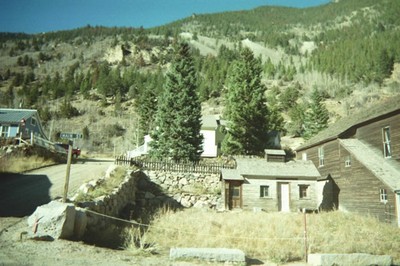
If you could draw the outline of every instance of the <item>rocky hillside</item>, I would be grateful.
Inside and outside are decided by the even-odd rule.
[[[285,133],[290,141],[289,145],[297,146],[291,137],[297,135],[301,122],[297,115],[307,107],[312,89],[317,88],[323,96],[324,102],[330,114],[330,123],[350,114],[360,111],[367,106],[398,93],[400,84],[400,50],[398,46],[400,21],[395,10],[400,10],[400,4],[397,0],[373,1],[348,0],[333,2],[325,6],[303,9],[263,7],[249,11],[229,12],[213,15],[196,15],[161,27],[150,29],[86,27],[68,31],[53,32],[34,35],[0,33],[0,107],[17,108],[38,108],[47,134],[53,141],[58,140],[60,132],[85,132],[85,139],[76,142],[85,152],[119,154],[140,145],[144,133],[142,125],[149,121],[140,116],[140,107],[145,99],[153,99],[154,104],[163,85],[164,74],[170,63],[176,38],[184,39],[191,44],[198,76],[199,95],[203,102],[203,114],[214,114],[223,112],[224,84],[229,67],[242,47],[249,47],[262,62],[264,70],[263,80],[269,105],[273,102],[281,112],[285,120]]]

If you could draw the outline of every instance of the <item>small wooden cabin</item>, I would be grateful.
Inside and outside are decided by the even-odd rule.
[[[385,221],[400,225],[400,111],[398,99],[386,102],[381,105],[358,114],[354,114],[336,123],[313,138],[296,150],[298,159],[312,161],[317,168],[324,180],[319,182],[321,208],[330,209],[334,208],[366,215],[371,215]]]
[[[310,209],[314,210],[318,207],[316,195],[316,187],[317,181],[320,177],[319,172],[311,162],[301,161],[293,161],[285,162],[285,155],[284,151],[277,151],[273,152],[266,150],[266,158],[273,158],[272,161],[260,158],[236,158],[237,169],[221,169],[222,192],[225,206],[225,209],[263,210],[271,212],[278,211],[286,212],[295,211],[302,209]]]

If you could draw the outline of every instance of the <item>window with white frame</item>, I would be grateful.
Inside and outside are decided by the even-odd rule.
[[[390,131],[390,127],[386,127],[382,129],[383,139],[383,147],[384,157],[387,158],[391,158],[392,153],[391,148],[391,140]]]
[[[324,166],[324,147],[320,147],[319,149],[318,147],[318,152],[319,164],[320,168],[322,166]]]
[[[9,134],[9,126],[3,126],[5,125],[1,126],[1,137],[4,138],[8,138]]]
[[[387,201],[387,190],[385,189],[380,189],[380,202],[385,203],[386,205]]]
[[[270,197],[269,192],[269,186],[263,185],[261,186],[260,187],[260,197],[263,198]]]
[[[352,163],[351,159],[351,155],[349,155],[345,157],[345,167],[351,167],[351,163]]]
[[[309,185],[299,185],[299,197],[300,199],[304,199],[308,198],[309,194],[308,196]]]

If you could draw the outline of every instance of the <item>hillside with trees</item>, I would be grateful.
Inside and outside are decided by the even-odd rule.
[[[110,28],[88,25],[78,29],[32,35],[20,33],[0,33],[0,106],[4,108],[31,108],[38,109],[48,137],[54,141],[59,141],[60,132],[71,131],[85,132],[85,139],[78,144],[89,152],[110,152],[118,154],[134,148],[142,143],[144,135],[151,133],[158,127],[163,119],[159,111],[169,98],[167,92],[173,82],[187,84],[181,88],[193,90],[201,106],[201,114],[222,114],[231,121],[233,130],[261,123],[263,131],[280,130],[283,136],[309,138],[328,125],[379,100],[398,94],[400,87],[400,2],[396,0],[341,0],[317,7],[300,9],[266,6],[247,11],[227,12],[216,14],[194,14],[190,17],[157,28]],[[186,54],[190,59],[190,78],[178,82],[179,75],[176,58],[176,46],[183,41],[189,44]],[[245,112],[236,106],[246,98],[235,99],[233,91],[241,95],[252,95],[256,99],[247,99],[248,124],[240,124],[235,115]],[[230,144],[226,146],[226,153],[257,153],[253,148],[240,145],[235,148]],[[255,141],[257,132],[249,133],[242,132],[246,142]],[[247,86],[245,73],[254,79]],[[195,121],[200,114],[196,110]],[[245,88],[250,91],[240,91]],[[312,127],[316,123],[320,126]]]

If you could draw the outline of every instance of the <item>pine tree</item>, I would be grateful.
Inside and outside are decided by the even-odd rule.
[[[308,139],[315,135],[323,129],[327,128],[328,124],[329,117],[329,113],[322,101],[322,97],[319,91],[315,87],[311,96],[311,102],[307,111],[306,112],[304,120],[304,129],[303,138]]]
[[[268,135],[268,111],[264,95],[265,89],[261,82],[262,69],[260,60],[255,58],[251,50],[247,48],[243,48],[240,59],[235,62],[228,76],[227,86],[228,90],[226,94],[226,107],[224,117],[228,121],[227,134],[222,144],[222,149],[225,154],[235,155],[244,154],[258,155],[262,154],[267,145]]]
[[[177,51],[175,57],[167,74],[163,92],[158,101],[158,106],[155,123],[155,129],[150,136],[154,139],[150,143],[150,156],[155,158],[164,159],[168,158],[176,161],[183,160],[198,161],[202,152],[202,142],[203,138],[200,133],[201,125],[201,105],[196,93],[197,87],[194,65],[189,46],[187,43],[182,43],[177,46]]]

